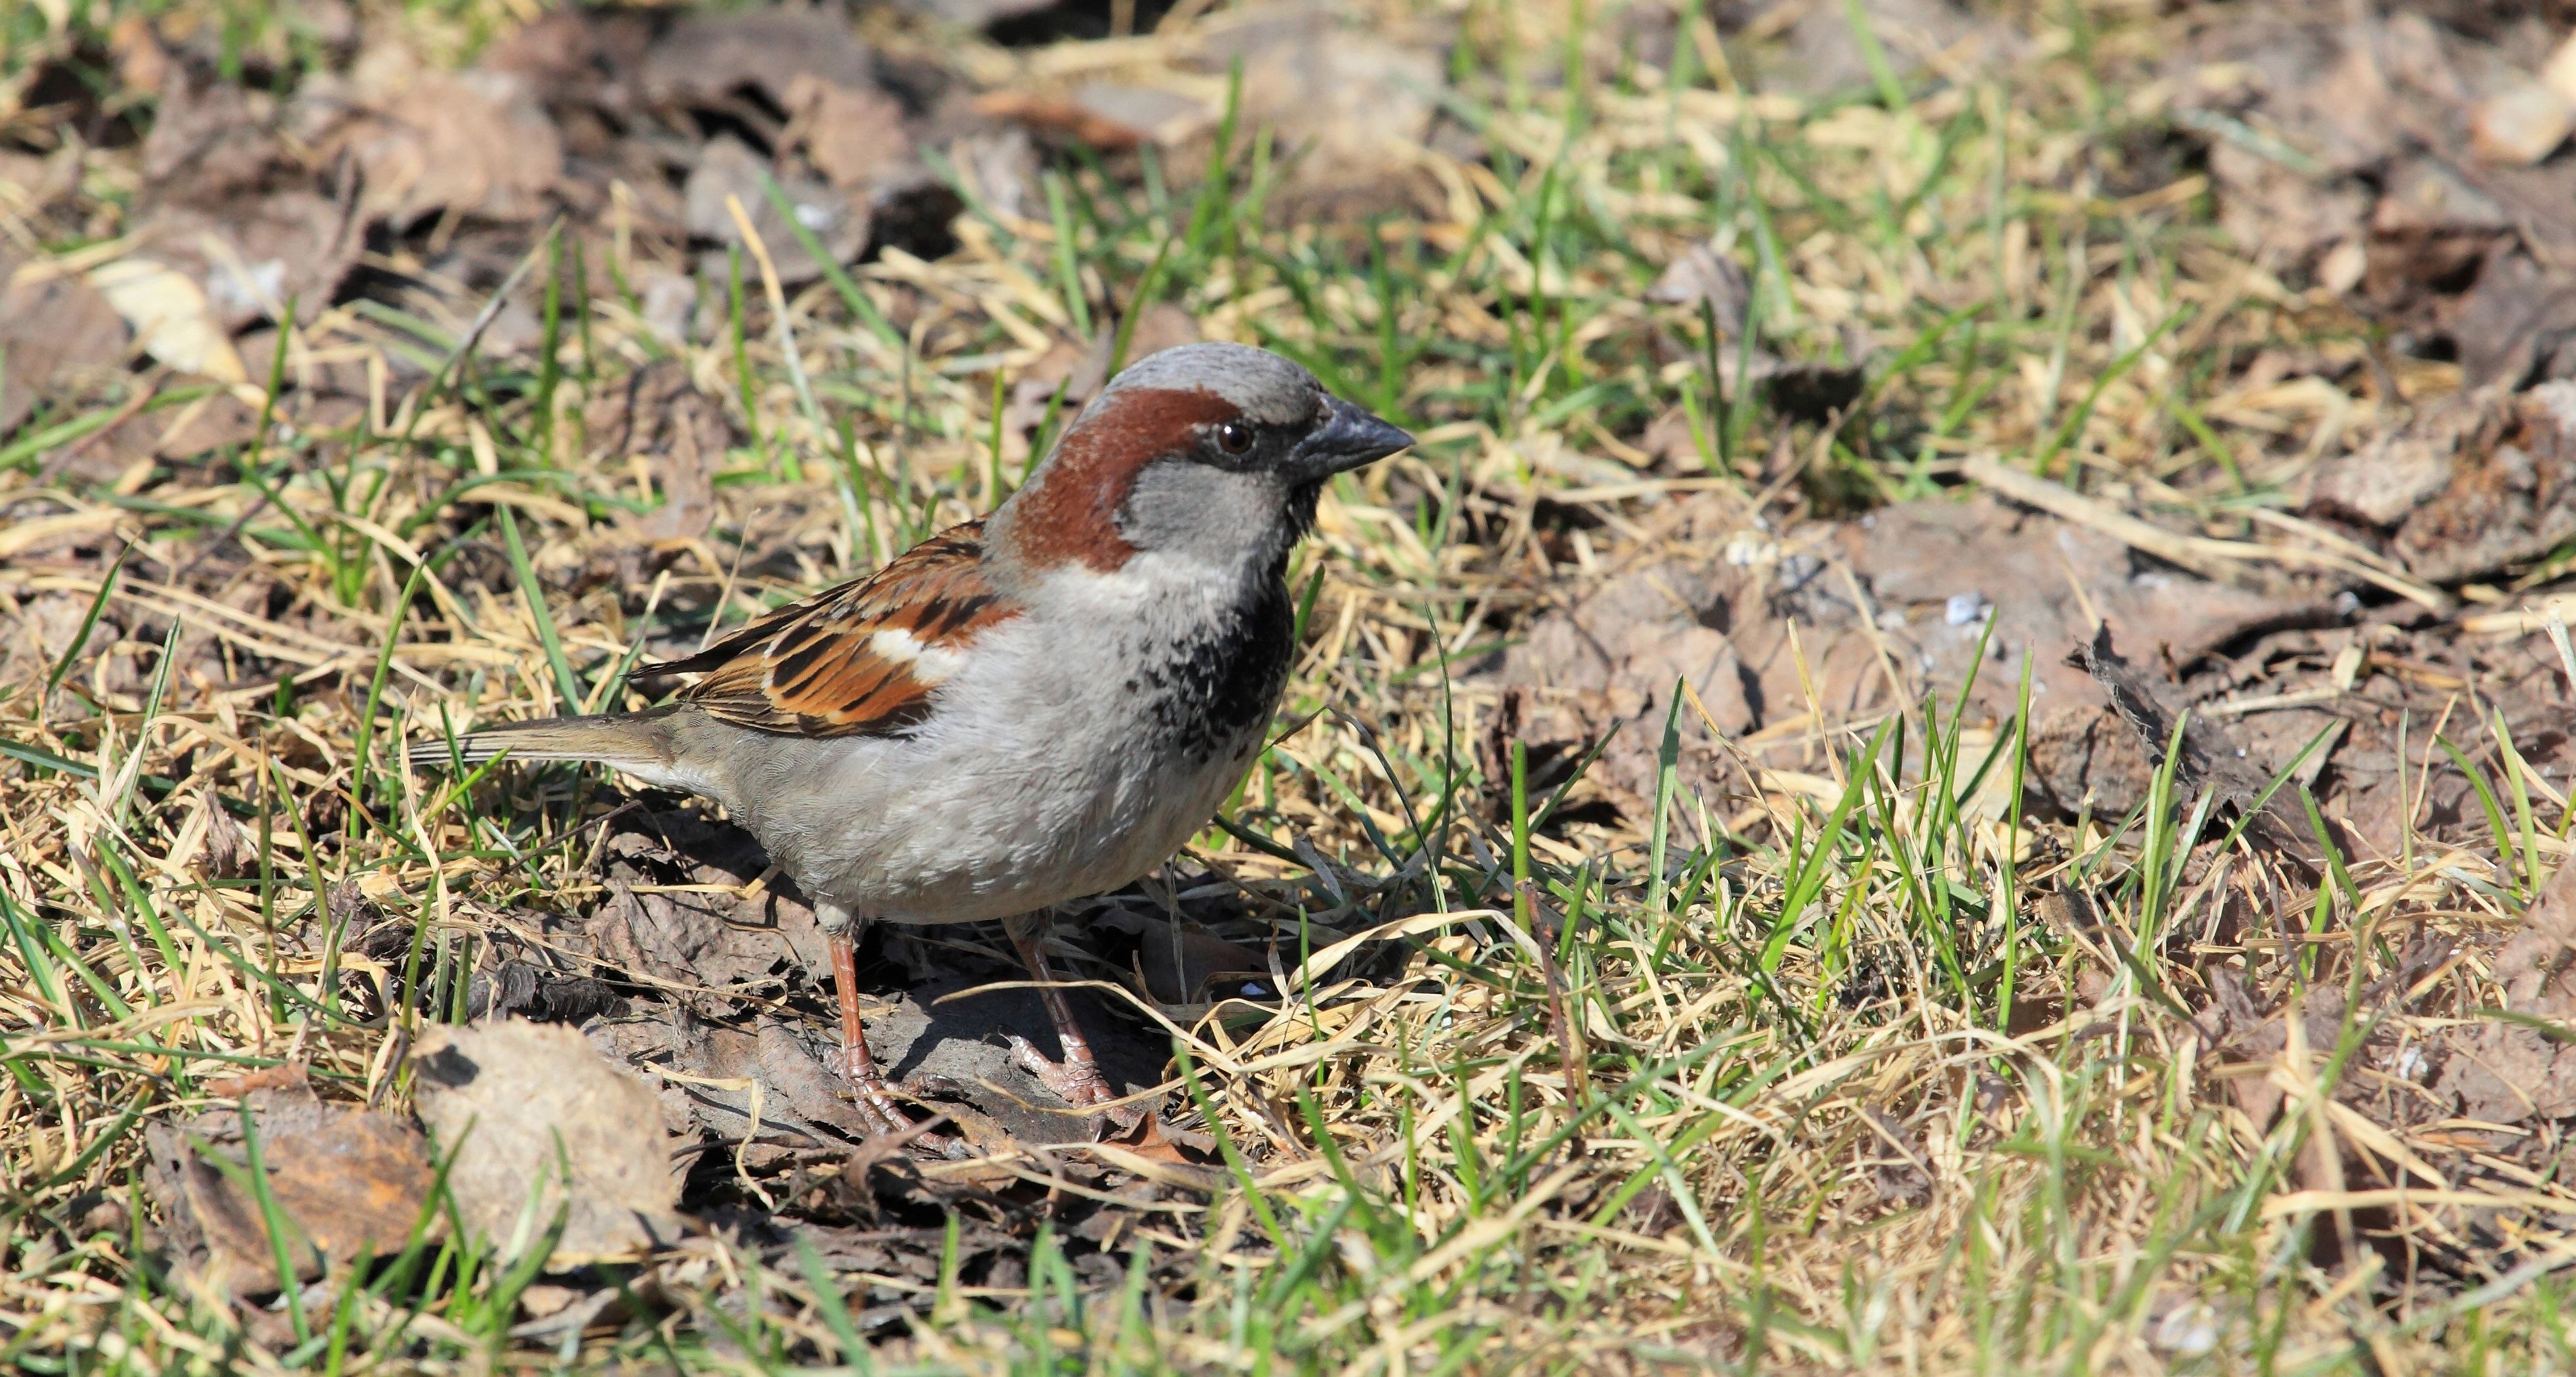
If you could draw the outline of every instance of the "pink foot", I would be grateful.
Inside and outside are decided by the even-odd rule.
[[[1007,1036],[1015,1061],[1072,1108],[1092,1111],[1094,1118],[1105,1117],[1125,1130],[1141,1120],[1143,1110],[1135,1106],[1116,1106],[1120,1096],[1108,1082],[1093,1059],[1087,1056],[1069,1056],[1061,1062],[1049,1059],[1024,1037],[1014,1034]]]

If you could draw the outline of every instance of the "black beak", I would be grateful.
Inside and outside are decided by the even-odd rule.
[[[1414,436],[1366,410],[1338,397],[1326,398],[1327,416],[1299,442],[1289,456],[1288,466],[1301,481],[1321,479],[1332,474],[1353,470],[1413,445]]]

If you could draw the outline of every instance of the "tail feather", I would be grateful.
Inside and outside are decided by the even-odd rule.
[[[452,754],[447,738],[435,737],[414,741],[407,748],[407,761],[416,768],[446,767],[456,760],[471,768],[506,753],[513,759],[534,762],[595,762],[645,775],[666,774],[674,764],[665,721],[674,709],[666,708],[632,714],[558,718],[494,724],[456,737]]]

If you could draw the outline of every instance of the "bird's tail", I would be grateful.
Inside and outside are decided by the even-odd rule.
[[[514,759],[533,762],[594,762],[646,776],[668,774],[674,765],[668,720],[679,708],[665,707],[640,713],[558,718],[494,724],[455,737],[453,753],[445,736],[412,741],[407,749],[407,761],[416,768],[445,767],[456,761],[471,768],[506,753]]]

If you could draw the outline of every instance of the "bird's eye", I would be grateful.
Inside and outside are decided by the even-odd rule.
[[[1241,420],[1225,421],[1217,427],[1216,438],[1219,446],[1226,454],[1240,456],[1249,451],[1254,439],[1252,428]]]

